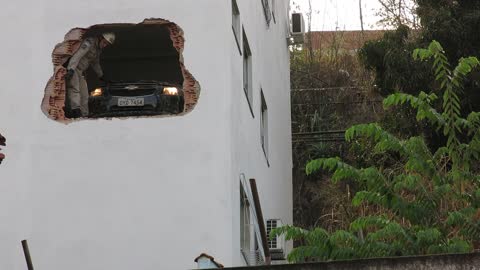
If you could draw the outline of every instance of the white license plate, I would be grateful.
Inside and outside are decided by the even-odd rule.
[[[144,98],[118,98],[118,106],[122,107],[139,106],[144,106]]]

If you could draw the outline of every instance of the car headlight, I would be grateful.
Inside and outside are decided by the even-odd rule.
[[[177,88],[175,87],[164,87],[163,92],[163,94],[168,95],[178,95],[178,91],[179,92]]]
[[[91,96],[95,97],[100,96],[103,94],[103,89],[101,88],[96,88],[95,90],[91,92]]]

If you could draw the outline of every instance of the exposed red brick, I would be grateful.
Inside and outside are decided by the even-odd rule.
[[[386,31],[384,30],[370,30],[366,31],[325,31],[311,32],[312,46],[314,50],[318,50],[331,48],[333,44],[337,45],[339,49],[350,51],[359,49],[363,46],[366,41],[377,40],[382,38]],[[308,36],[306,40],[308,43]]]
[[[170,32],[170,36],[172,40],[174,46],[178,52],[180,56],[179,60],[184,79],[183,87],[185,102],[184,114],[192,111],[196,104],[197,104],[199,95],[201,90],[200,86],[198,82],[193,76],[186,68],[184,64],[183,53],[185,43],[184,34],[183,30],[177,25],[168,21],[160,19],[165,22],[162,23],[168,24],[167,26]],[[142,23],[159,23],[157,19],[147,19]]]
[[[51,119],[64,123],[69,123],[74,120],[65,117],[64,111],[66,91],[66,86],[63,78],[67,70],[62,66],[78,49],[84,35],[88,28],[74,28],[66,34],[63,42],[55,46],[52,55],[52,60],[54,67],[54,73],[48,82],[45,90],[45,94],[41,106],[42,111]],[[186,68],[184,64],[183,55],[183,51],[185,43],[184,34],[183,30],[176,24],[164,19],[154,18],[146,19],[140,24],[161,24],[166,26],[169,30],[173,45],[180,55],[179,60],[184,79],[183,88],[185,101],[184,112],[178,115],[183,115],[193,110],[197,102],[201,90],[200,85]]]
[[[52,60],[54,67],[54,73],[48,82],[45,90],[45,94],[41,106],[42,111],[50,118],[60,122],[67,123],[71,121],[70,119],[66,118],[64,112],[66,89],[65,81],[63,78],[67,70],[62,66],[77,50],[81,42],[83,35],[88,29],[74,28],[66,34],[63,42],[56,45],[52,53]]]

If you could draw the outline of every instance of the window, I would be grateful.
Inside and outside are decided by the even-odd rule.
[[[253,90],[252,83],[252,55],[244,29],[243,31],[243,86],[252,115],[253,116],[252,103],[253,93],[252,95]]]
[[[252,266],[257,265],[261,265],[265,263],[265,257],[264,248],[261,242],[260,225],[258,222],[258,217],[256,213],[255,201],[253,198],[252,192],[246,179],[244,174],[240,174],[240,179],[240,247],[241,253],[247,265]]]
[[[240,54],[242,54],[240,44],[240,32],[241,28],[240,21],[240,14],[238,6],[236,0],[232,0],[232,27],[237,46],[240,52]]]
[[[276,0],[272,0],[272,7],[271,5],[272,13],[272,18],[274,23],[276,23],[276,18],[275,14],[276,8]]]
[[[261,103],[260,124],[260,130],[261,144],[268,163],[268,109],[263,92],[263,90],[261,90]]]
[[[240,187],[240,224],[241,246],[241,250],[244,255],[248,258],[251,248],[251,233],[250,210],[250,205],[247,197],[243,187]]]
[[[259,254],[259,248],[254,223],[254,215],[251,214],[250,203],[245,191],[241,185],[241,189],[240,214],[240,219],[241,251],[244,258],[248,266],[259,265],[262,260]]]
[[[269,1],[271,0],[261,0],[262,2],[263,7],[265,16],[266,18],[267,26],[269,26],[272,18],[272,14]]]

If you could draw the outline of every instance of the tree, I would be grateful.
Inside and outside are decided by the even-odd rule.
[[[428,89],[433,81],[428,69],[422,68],[403,56],[414,48],[427,46],[431,40],[438,40],[445,49],[445,55],[450,62],[457,62],[463,55],[469,55],[480,57],[480,39],[478,35],[478,24],[480,24],[480,2],[468,0],[417,0],[409,2],[416,2],[414,12],[418,17],[417,21],[418,27],[412,31],[413,26],[408,23],[398,23],[395,14],[399,12],[393,12],[391,16],[382,16],[385,20],[397,29],[395,33],[389,33],[380,41],[367,43],[361,51],[363,61],[367,67],[376,72],[376,84],[380,93],[387,95],[398,91],[407,93],[418,94],[420,89]],[[479,72],[472,72],[465,82],[465,94],[461,100],[464,115],[471,111],[476,111],[480,110]],[[401,2],[398,0],[381,0],[390,10]],[[395,61],[405,59],[397,65]]]
[[[418,18],[416,12],[417,4],[417,0],[378,0],[381,6],[381,8],[377,11],[376,15],[381,18],[378,23],[378,24],[388,28],[397,28],[403,25],[405,25],[415,29],[418,28]]]
[[[418,45],[413,40],[411,30],[406,26],[400,26],[397,30],[385,33],[383,39],[366,42],[359,52],[359,56],[364,66],[375,73],[375,85],[378,92],[383,95],[387,95],[397,91],[414,94],[418,93],[418,86],[428,87],[433,78],[430,75],[429,70],[427,65],[420,65],[413,60],[410,56],[411,51],[415,49]]]
[[[396,137],[376,123],[357,125],[348,129],[345,136],[347,141],[373,145],[372,151],[378,155],[388,155],[395,158],[396,162],[387,165],[358,168],[345,163],[338,158],[322,158],[310,161],[305,168],[308,175],[323,170],[334,172],[332,178],[333,182],[353,180],[359,185],[360,189],[352,199],[352,204],[362,209],[363,214],[352,222],[349,227],[329,233],[324,228],[316,228],[310,231],[291,226],[282,227],[273,231],[273,235],[285,235],[286,239],[296,240],[302,243],[287,256],[292,262],[315,261],[424,254],[468,252],[479,246],[480,232],[480,175],[475,167],[480,159],[480,112],[473,112],[462,119],[460,99],[463,84],[468,76],[480,63],[476,57],[461,58],[457,66],[452,70],[440,42],[432,41],[427,49],[416,49],[413,54],[414,60],[431,61],[441,99],[433,91],[429,94],[422,91],[417,96],[403,93],[390,94],[384,101],[385,108],[408,105],[416,111],[416,120],[429,122],[448,139],[444,145],[433,152],[427,145],[424,138],[419,136],[402,139]],[[434,104],[441,101],[441,112],[436,110]]]

